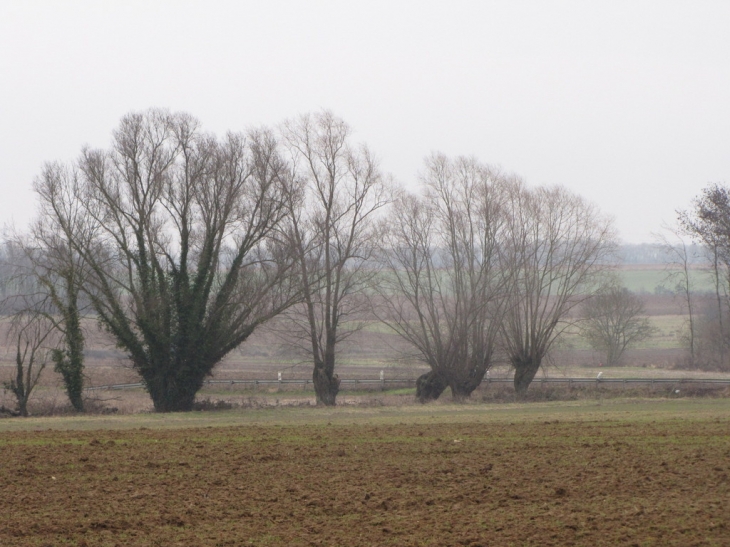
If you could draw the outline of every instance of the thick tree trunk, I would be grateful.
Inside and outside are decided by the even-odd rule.
[[[63,306],[59,303],[63,314],[64,332],[64,348],[53,350],[52,359],[55,364],[55,371],[61,374],[66,392],[72,407],[78,412],[84,412],[83,392],[84,376],[84,358],[83,354],[84,346],[84,338],[81,325],[75,288],[71,285],[66,288],[69,295],[69,301]],[[68,284],[72,282],[67,279]]]
[[[73,408],[78,412],[84,412],[83,393],[81,389],[67,389],[67,393],[70,402]]]
[[[340,384],[340,380],[337,374],[335,374],[335,358],[336,332],[333,328],[329,328],[327,333],[324,354],[324,360],[316,357],[318,348],[315,344],[313,348],[315,356],[314,360],[313,381],[317,403],[319,405],[332,406],[336,406],[336,398],[339,391]]]
[[[319,366],[316,362],[313,374],[313,382],[318,406],[319,405],[332,406],[336,406],[336,398],[339,391],[340,381],[338,375],[328,370],[323,364]]]
[[[66,314],[66,337],[65,341],[66,347],[62,360],[56,362],[56,371],[61,373],[68,398],[74,408],[78,412],[84,412],[84,336],[81,330],[81,324],[75,299],[73,300]]]
[[[452,392],[452,396],[455,401],[462,401],[470,397],[473,392],[481,383],[489,366],[483,364],[477,367],[472,366],[461,372],[458,377],[450,379],[449,384]]]
[[[33,387],[32,380],[30,376],[30,371],[28,371],[27,386],[26,379],[24,376],[23,360],[19,348],[16,359],[16,379],[5,385],[15,395],[18,406],[18,415],[25,417],[28,416],[27,406],[31,391]],[[29,358],[32,362],[33,357]]]
[[[514,382],[514,387],[516,392],[519,397],[522,397],[526,395],[528,388],[540,367],[541,360],[537,358],[531,358],[516,359],[512,359],[512,363],[515,369]]]
[[[609,347],[607,352],[606,363],[607,366],[614,366],[618,365],[621,357],[622,351],[617,347]]]
[[[66,341],[65,339],[66,348],[63,350],[53,350],[52,359],[55,363],[54,371],[61,374],[65,389],[70,402],[76,412],[84,412],[83,391],[83,379],[84,363],[83,352],[84,340],[81,332],[80,325],[76,324],[74,329],[72,326],[67,326]]]
[[[424,403],[438,399],[448,385],[446,379],[439,373],[433,370],[420,376],[416,381],[416,398],[419,402]]]
[[[469,381],[465,382],[461,382],[455,381],[450,384],[452,395],[453,400],[458,401],[462,401],[470,397],[471,393],[475,390],[478,385],[478,382],[475,386],[474,382]]]
[[[196,395],[202,386],[204,375],[197,372],[185,373],[177,371],[166,375],[159,374],[149,379],[143,377],[146,387],[150,395],[156,412],[179,412],[192,410]]]

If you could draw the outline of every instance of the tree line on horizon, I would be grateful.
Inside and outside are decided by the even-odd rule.
[[[523,397],[555,341],[570,323],[568,317],[592,295],[600,305],[585,313],[587,326],[594,320],[596,345],[627,345],[647,334],[639,300],[610,278],[610,266],[616,263],[617,239],[611,220],[583,198],[561,187],[528,187],[523,180],[470,157],[449,157],[435,152],[426,158],[415,193],[399,187],[381,169],[367,145],[352,143],[351,127],[328,111],[303,115],[276,126],[217,136],[203,131],[198,120],[188,114],[154,109],[123,116],[108,149],[84,148],[74,162],[48,162],[34,182],[40,214],[27,232],[8,238],[4,266],[15,287],[3,302],[14,309],[11,330],[15,339],[17,376],[6,384],[25,403],[48,359],[61,375],[72,406],[82,412],[84,337],[81,318],[90,312],[129,358],[159,412],[190,410],[205,379],[222,359],[273,317],[283,318],[287,338],[309,354],[317,403],[334,406],[340,386],[336,369],[339,344],[354,333],[365,313],[377,318],[405,340],[430,371],[417,379],[417,399],[424,402],[438,398],[448,387],[455,398],[469,397],[500,353],[514,367],[514,391]],[[730,265],[730,254],[713,239],[718,264]],[[690,214],[683,218],[688,231],[700,234]]]

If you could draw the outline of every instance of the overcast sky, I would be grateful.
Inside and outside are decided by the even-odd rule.
[[[522,176],[531,185],[561,184],[591,200],[613,217],[625,242],[645,242],[710,182],[730,182],[730,1],[453,1],[258,1],[41,1],[0,0],[0,224],[23,226],[36,214],[31,184],[46,160],[74,160],[84,145],[107,147],[112,131],[125,113],[154,106],[186,111],[198,117],[206,129],[219,133],[278,122],[301,113],[327,108],[346,120],[381,160],[382,167],[405,185],[413,185],[424,157],[434,150],[451,155],[472,155]]]

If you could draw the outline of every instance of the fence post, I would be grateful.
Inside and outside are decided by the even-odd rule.
[[[381,391],[385,390],[384,389],[384,370],[381,370],[380,373],[380,377]]]

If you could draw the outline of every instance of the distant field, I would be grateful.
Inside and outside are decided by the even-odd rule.
[[[662,290],[673,290],[676,281],[670,280],[668,275],[670,272],[662,265],[653,265],[641,266],[627,265],[616,270],[624,286],[633,292],[653,294]],[[690,271],[690,281],[695,292],[712,292],[714,289],[712,278],[708,270],[696,268]]]
[[[683,337],[685,325],[685,316],[679,315],[660,315],[658,316],[649,316],[650,323],[656,330],[650,337],[633,346],[634,349],[642,350],[661,349],[678,349],[684,347]],[[581,336],[578,329],[571,329],[564,334],[563,339],[564,343],[569,344],[569,347],[579,350],[587,350],[591,348],[587,340]]]
[[[255,545],[283,546],[336,545],[470,546],[505,545],[536,546],[592,545],[723,546],[730,532],[726,501],[730,496],[729,399],[597,403],[509,405],[435,405],[364,409],[287,409],[166,415],[139,415],[109,418],[0,420],[24,425],[26,431],[0,433],[1,546],[41,546]]]
[[[618,271],[631,290],[643,291],[649,320],[658,329],[655,334],[627,352],[623,367],[608,371],[598,366],[606,359],[591,349],[575,328],[562,339],[541,374],[549,376],[594,376],[600,371],[615,377],[650,376],[725,376],[717,374],[674,370],[685,356],[683,336],[685,325],[681,301],[658,290],[665,281],[666,274],[662,266],[627,266]],[[413,356],[413,349],[382,323],[373,320],[364,322],[364,328],[339,348],[337,371],[342,378],[378,378],[381,370],[387,378],[414,379],[427,368]],[[303,354],[287,344],[287,340],[273,331],[262,327],[236,351],[231,354],[214,369],[214,380],[243,379],[274,379],[280,371],[284,378],[310,378],[312,366]],[[87,386],[138,382],[139,377],[130,367],[125,357],[93,320],[87,321]],[[47,412],[62,408],[67,402],[62,391],[60,377],[50,366],[44,372],[39,388],[31,399],[31,411]],[[143,393],[117,393],[97,393],[102,403],[125,412],[143,411],[149,408],[149,398]],[[4,334],[8,321],[0,318],[0,381],[5,381],[14,374],[14,354]],[[711,289],[709,279],[702,271],[696,270],[691,273],[698,286]],[[0,404],[13,408],[15,404],[7,390],[0,390]],[[492,374],[507,375],[511,373],[508,366],[497,366]],[[214,396],[212,391],[202,392],[201,397]]]

